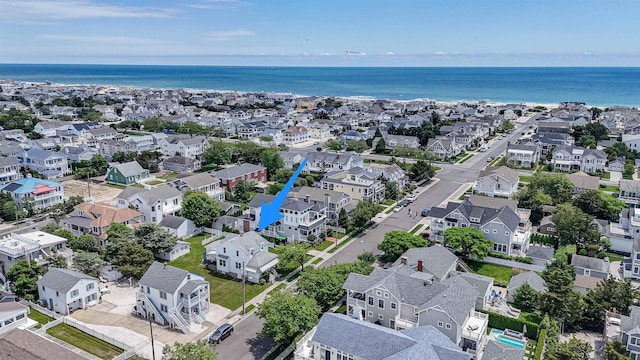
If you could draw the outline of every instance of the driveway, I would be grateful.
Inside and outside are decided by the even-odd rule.
[[[612,171],[610,173],[610,177],[609,181],[617,184],[622,178],[622,172]]]

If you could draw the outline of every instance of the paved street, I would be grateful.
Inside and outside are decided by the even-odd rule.
[[[480,170],[487,166],[489,157],[496,157],[506,151],[508,141],[515,141],[521,136],[521,132],[536,121],[532,118],[527,121],[517,125],[512,133],[503,139],[493,141],[488,151],[479,153],[463,164],[437,164],[443,169],[435,176],[440,180],[424,192],[409,207],[413,210],[420,210],[424,208],[437,206],[450,198],[454,194],[458,196],[463,192],[475,181]],[[333,254],[330,259],[320,266],[326,267],[336,263],[354,262],[362,252],[369,251],[379,254],[377,246],[383,239],[386,232],[394,230],[410,230],[422,219],[419,215],[415,218],[407,216],[407,210],[404,209],[398,213],[394,213],[369,229]],[[250,314],[235,325],[235,333],[217,347],[221,359],[235,359],[242,360],[261,359],[270,348],[271,341],[256,337],[261,330],[263,321],[257,318],[254,314]]]

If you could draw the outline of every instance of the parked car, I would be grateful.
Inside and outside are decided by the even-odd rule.
[[[35,221],[31,219],[28,220],[24,223],[27,225],[31,225],[35,224]]]
[[[396,206],[393,210],[394,212],[398,212],[402,210],[403,206],[401,205]]]
[[[494,160],[494,157],[489,157],[488,159],[487,157],[487,162],[492,162],[490,161]]]
[[[411,203],[415,201],[417,198],[417,196],[413,194],[406,196],[406,200],[407,200]]]
[[[401,201],[401,205],[404,206],[410,205],[408,204],[410,203],[409,200],[405,199],[404,199]]]
[[[225,323],[216,329],[213,334],[209,337],[209,343],[213,343],[218,344],[223,340],[229,336],[231,335],[234,330],[233,326],[227,323]]]
[[[421,213],[421,216],[424,217],[428,216],[428,214],[430,210],[429,208],[424,208]]]

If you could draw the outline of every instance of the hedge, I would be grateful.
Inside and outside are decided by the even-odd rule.
[[[491,328],[495,328],[503,330],[508,329],[514,330],[522,332],[524,324],[527,326],[526,337],[536,340],[538,339],[538,324],[531,322],[517,319],[509,317],[496,313],[484,310],[477,310],[480,312],[485,313],[489,315],[489,319],[488,323]]]
[[[537,345],[534,355],[534,360],[541,360],[544,347],[545,347],[546,329],[541,329],[539,335]]]
[[[559,247],[558,246],[558,241],[557,237],[553,236],[546,235],[540,234],[532,234],[530,240],[533,242],[538,243],[542,243],[553,246],[555,248]]]
[[[489,256],[501,259],[514,261],[529,264],[533,264],[533,260],[529,258],[517,256],[510,256],[499,253],[489,252],[488,256]]]

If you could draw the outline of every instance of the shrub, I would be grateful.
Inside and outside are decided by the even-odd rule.
[[[608,256],[607,255],[605,252],[600,252],[595,256],[599,259],[603,259]]]
[[[586,256],[588,255],[588,251],[587,250],[583,248],[584,249],[580,249],[578,253],[578,254],[582,256]]]
[[[524,324],[527,326],[526,337],[537,340],[538,336],[538,324],[529,321],[525,321],[504,316],[500,314],[484,310],[477,310],[480,312],[485,313],[489,315],[489,327],[505,330],[503,329],[509,329],[517,331],[522,332]]]
[[[515,261],[523,263],[532,264],[533,264],[533,260],[529,258],[516,256],[510,256],[499,253],[489,252],[489,256],[501,259]]]
[[[542,354],[545,344],[546,330],[542,329],[539,334],[537,342],[537,345],[534,356],[534,360],[541,360],[542,358]]]
[[[539,234],[532,234],[531,237],[531,241],[535,243],[540,243],[550,245],[554,247],[555,248],[557,248],[558,244],[558,240],[556,237],[547,235]]]

